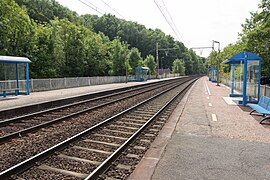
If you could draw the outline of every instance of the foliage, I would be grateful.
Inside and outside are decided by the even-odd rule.
[[[79,16],[74,12],[62,6],[54,0],[0,0],[0,55],[27,56],[33,61],[30,65],[30,77],[35,78],[64,77],[81,76],[120,75],[125,75],[127,69],[131,74],[135,74],[135,69],[138,65],[150,67],[151,74],[154,74],[157,66],[154,57],[156,53],[156,44],[158,43],[159,49],[171,49],[169,50],[159,50],[159,67],[167,68],[172,69],[173,63],[175,59],[182,59],[185,63],[186,74],[201,74],[205,69],[203,60],[199,57],[191,50],[186,48],[183,43],[176,41],[174,38],[158,29],[148,29],[143,25],[137,23],[116,18],[115,16],[110,14],[99,17],[95,15],[87,15]],[[129,44],[130,50],[128,48]]]
[[[155,74],[156,70],[156,63],[154,57],[152,55],[148,55],[144,61],[145,65],[150,69],[150,74],[153,74],[151,75]]]
[[[270,58],[269,54],[270,44],[270,0],[262,0],[258,7],[258,11],[251,13],[251,17],[245,21],[242,25],[242,31],[239,35],[239,40],[235,43],[229,45],[223,49],[219,56],[222,61],[232,56],[237,53],[244,51],[248,51],[256,54],[263,59],[262,64],[262,76],[266,76],[270,77]],[[229,65],[223,65],[220,73],[227,73],[231,70]],[[209,63],[211,60],[211,54],[208,59]],[[235,70],[238,71],[240,70]]]
[[[141,57],[141,53],[139,52],[137,48],[132,48],[129,53],[128,56],[129,65],[131,66],[132,70],[132,74],[135,74],[136,67],[140,65],[142,66],[144,64],[142,64],[143,62]]]
[[[159,51],[159,67],[166,69],[172,67],[175,58],[180,58],[186,60],[187,70],[188,74],[198,74],[205,71],[205,67],[200,68],[199,64],[203,64],[202,59],[195,55],[194,51],[189,50],[185,47],[183,43],[174,40],[174,38],[166,34],[158,29],[148,29],[144,26],[137,23],[116,18],[115,16],[109,14],[99,17],[95,15],[85,15],[81,16],[81,20],[85,26],[93,29],[97,33],[102,32],[112,40],[117,37],[119,37],[121,41],[127,42],[131,47],[136,47],[141,54],[142,58],[145,58],[149,55],[155,56],[156,52],[156,43],[160,44],[159,45],[159,49],[171,49],[166,51],[165,50]],[[193,68],[193,60],[195,63],[197,67]],[[131,65],[132,69],[135,66]]]
[[[21,9],[14,1],[6,0],[1,0],[0,3],[0,28],[0,54],[3,55],[29,56],[29,52],[33,45],[33,35],[35,31],[35,23],[33,23],[26,13],[25,10]]]
[[[174,73],[177,73],[181,75],[185,75],[185,64],[183,60],[177,59],[175,60],[174,60],[173,64],[173,68],[172,68]]]
[[[58,19],[63,19],[67,18],[69,21],[74,22],[79,22],[79,19],[76,13],[61,5],[56,1],[54,0],[15,0],[15,2],[19,4],[21,6],[26,8],[27,9],[27,13],[31,18],[40,23],[47,22],[54,19],[56,17],[60,18]]]
[[[122,43],[121,43],[119,38],[115,39],[114,39],[111,44],[112,48],[111,47],[112,53],[111,51],[112,57],[112,75],[125,75],[126,73],[126,68],[128,68],[128,55],[129,51],[126,44]]]

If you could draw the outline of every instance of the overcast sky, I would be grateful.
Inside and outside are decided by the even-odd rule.
[[[219,41],[222,48],[229,44],[237,41],[238,33],[241,32],[241,24],[245,22],[245,19],[250,17],[250,12],[255,12],[258,8],[259,0],[162,0],[156,0],[156,1],[166,13],[165,6],[172,17],[167,14],[168,19],[172,18],[178,30],[179,34],[177,37],[164,18],[156,5],[154,0],[80,0],[97,9],[97,12],[78,0],[56,0],[61,4],[76,12],[80,15],[85,14],[95,14],[101,16],[101,13],[110,13],[124,19],[137,22],[144,25],[148,28],[153,28],[151,29],[159,28],[167,34],[169,34],[183,42],[187,48],[198,47],[208,47],[212,46],[212,40]],[[197,54],[203,56],[207,56],[210,50],[196,50]],[[110,7],[111,7],[118,12],[113,11]],[[217,43],[215,48],[217,51]],[[106,4],[110,6],[109,8]]]

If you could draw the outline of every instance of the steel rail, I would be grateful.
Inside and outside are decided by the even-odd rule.
[[[70,104],[65,105],[52,108],[36,112],[20,116],[0,121],[0,127],[7,125],[7,124],[16,122],[21,120],[24,118],[30,118],[34,116],[50,112],[57,110],[64,109],[62,108],[67,108],[79,105],[85,103],[89,103],[89,102],[98,100],[110,97],[115,96],[126,93],[142,89],[143,89],[149,86],[144,87],[139,87],[135,89],[124,90],[124,91],[114,93],[106,95],[101,96],[99,97],[93,98],[86,100],[81,101],[72,103]],[[164,85],[165,84],[169,84],[174,82],[175,81],[171,82],[171,81],[169,82],[165,82],[165,83],[161,85],[157,84],[157,87],[160,87]],[[153,85],[148,85],[151,86]],[[177,80],[179,80],[178,78]]]
[[[101,127],[107,123],[134,109],[135,108],[142,105],[159,96],[191,80],[189,78],[188,80],[174,86],[155,95],[121,112],[97,124],[73,136],[51,147],[46,150],[35,155],[28,159],[1,172],[0,173],[0,179],[6,179],[10,177],[12,175],[20,173],[28,169],[33,166],[37,162],[44,159],[57,151],[63,150],[65,148],[71,143],[72,143],[78,140],[84,136],[89,134],[93,131]]]
[[[70,97],[57,99],[49,101],[45,101],[29,104],[29,105],[12,108],[4,109],[5,110],[0,110],[0,121],[4,121],[3,120],[12,118],[17,116],[21,116],[25,114],[28,114],[59,106],[72,103],[77,102],[84,100],[91,99],[95,97],[103,96],[105,95],[123,91],[136,88],[142,87],[153,86],[160,83],[160,81],[155,81],[153,82],[145,83],[134,85],[124,87],[114,88],[110,88],[107,90],[99,90],[95,92],[90,92],[79,95],[77,95]],[[172,79],[165,79],[161,81],[163,82],[167,82],[183,78],[185,76],[181,77],[180,77]],[[6,118],[3,117],[8,117]]]
[[[123,97],[119,99],[113,100],[112,101],[103,103],[96,106],[91,107],[74,113],[67,115],[39,124],[22,130],[12,133],[8,134],[4,136],[0,137],[0,144],[1,144],[12,139],[17,137],[21,137],[26,134],[30,132],[33,132],[37,130],[48,126],[65,120],[72,117],[88,112],[108,105],[122,100],[130,98],[139,94],[151,91],[157,87],[153,87],[153,88],[140,92],[134,94],[128,95],[130,96]],[[159,86],[165,86],[163,85],[165,84],[161,85]],[[173,83],[168,83],[171,84]],[[167,83],[166,85],[168,85]]]

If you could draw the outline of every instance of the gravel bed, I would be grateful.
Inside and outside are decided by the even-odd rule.
[[[66,170],[73,171],[79,173],[85,173],[87,174],[92,171],[97,167],[89,163],[72,160],[66,159],[67,158],[56,157],[54,156],[50,158],[43,162],[45,164],[52,167]]]
[[[13,177],[9,179],[17,179],[21,178],[27,180],[45,179],[47,180],[51,179],[50,180],[58,179],[65,180],[81,180],[81,179],[73,177],[74,176],[68,176],[58,173],[50,171],[50,173],[47,172],[49,171],[38,169],[40,168],[34,167],[36,168],[31,168],[31,169],[26,172],[28,173],[24,173],[17,175],[11,176]]]
[[[110,126],[106,128],[110,130],[115,130],[127,132],[133,133],[137,131],[134,129],[130,129],[122,127],[124,128],[122,128],[115,126]]]
[[[122,140],[117,138],[111,138],[99,136],[97,136],[94,135],[89,138],[92,138],[93,137],[93,139],[106,142],[110,143],[114,143],[121,144],[126,140]]]
[[[103,160],[108,157],[108,155],[99,153],[92,152],[84,150],[80,150],[76,149],[77,150],[71,149],[66,149],[62,151],[59,153],[64,154],[70,156],[78,157],[81,158],[99,162]]]
[[[105,131],[103,132],[102,133],[102,134],[107,135],[117,136],[118,137],[128,138],[132,135],[128,134],[121,133],[115,132]],[[106,129],[110,130],[107,128],[106,128]]]
[[[81,141],[80,141],[74,145],[88,148],[101,150],[108,151],[113,151],[118,148],[116,147],[115,147],[108,145],[96,143]]]
[[[118,179],[127,179],[130,174],[131,174],[132,170],[131,168],[131,170],[121,169],[114,167],[113,167],[105,174],[107,175],[103,177],[105,178],[100,178],[102,179],[106,179],[106,176],[110,177]]]
[[[121,123],[123,122],[119,123],[121,122],[117,123],[118,126],[125,126],[135,128],[140,128],[141,126],[142,125],[130,124],[128,123],[136,123],[134,122],[130,122],[132,121],[125,120],[125,122]],[[137,123],[138,123],[138,122],[137,121]]]

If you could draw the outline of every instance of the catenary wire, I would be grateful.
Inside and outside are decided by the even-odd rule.
[[[164,18],[168,24],[169,25],[176,36],[178,40],[179,42],[180,40],[180,39],[178,35],[175,30],[175,28],[174,28],[169,20],[163,10],[160,6],[156,0],[153,0],[156,5],[157,6],[159,10],[162,14]]]
[[[101,0],[103,3],[116,13],[121,17],[124,19],[125,19],[124,16],[123,16],[117,11],[113,8],[107,3],[103,0]]]
[[[164,6],[166,11],[169,16],[171,21],[175,28],[177,33],[178,33],[183,42],[184,42],[184,40],[180,32],[179,31],[179,30],[174,22],[174,21],[170,13],[163,0],[162,0],[163,6]]]

